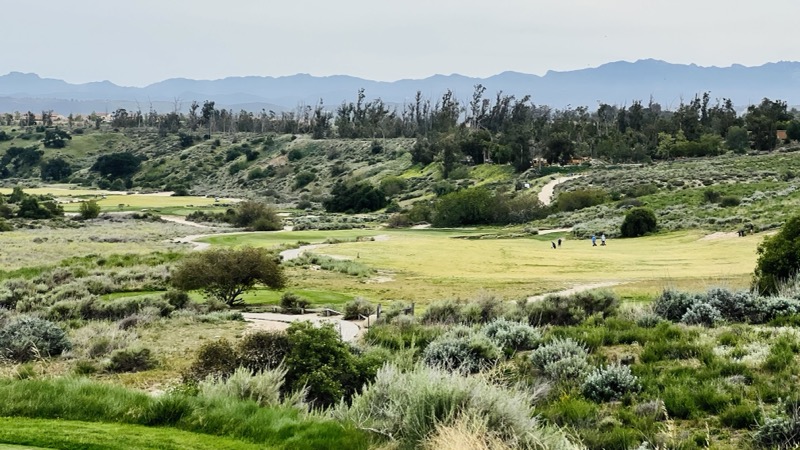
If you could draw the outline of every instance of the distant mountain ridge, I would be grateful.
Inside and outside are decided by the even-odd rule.
[[[299,104],[314,105],[321,99],[332,109],[344,101],[354,101],[358,90],[364,88],[368,99],[380,98],[391,104],[410,102],[418,91],[435,102],[448,88],[466,104],[476,84],[486,86],[485,97],[493,97],[498,91],[519,96],[530,94],[534,103],[558,108],[584,106],[594,110],[599,102],[622,105],[637,100],[645,102],[652,98],[668,109],[674,109],[682,100],[686,101],[708,90],[713,98],[731,98],[738,110],[765,97],[784,100],[791,105],[800,105],[800,62],[783,61],[750,67],[735,64],[729,67],[703,67],[692,64],[674,64],[658,60],[648,59],[634,62],[617,61],[592,68],[569,71],[549,71],[543,76],[513,72],[505,72],[485,78],[470,77],[461,75],[436,75],[422,79],[405,79],[392,82],[373,81],[345,75],[324,76],[320,77],[303,74],[282,77],[258,76],[231,77],[215,80],[169,79],[143,87],[123,87],[108,81],[74,84],[56,79],[42,78],[35,74],[15,72],[0,76],[0,112],[53,110],[61,114],[113,111],[118,108],[165,111],[174,110],[176,102],[184,112],[193,101],[214,100],[218,107],[256,111],[265,110],[294,110]]]

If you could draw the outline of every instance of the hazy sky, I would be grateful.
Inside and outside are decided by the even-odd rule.
[[[122,85],[141,86],[172,77],[211,79],[245,75],[276,76],[306,73],[317,75],[345,74],[378,80],[427,77],[436,73],[487,76],[509,70],[543,75],[547,70],[569,70],[590,67],[613,61],[652,58],[678,63],[694,63],[705,66],[755,65],[782,60],[800,60],[800,0],[495,0],[485,1],[461,0],[191,0],[45,0],[38,2],[9,1],[3,8],[3,33],[6,38],[0,58],[0,75],[12,71],[30,72],[75,83],[106,80]]]

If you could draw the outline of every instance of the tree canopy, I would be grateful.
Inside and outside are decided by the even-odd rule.
[[[231,306],[242,302],[240,295],[251,289],[258,283],[275,289],[282,288],[285,284],[285,279],[282,268],[279,264],[275,256],[264,249],[249,247],[239,249],[213,249],[193,254],[189,256],[180,264],[172,275],[172,283],[176,288],[186,290],[203,289],[207,295]]]
[[[759,246],[757,251],[759,255],[754,274],[754,287],[763,294],[767,295],[777,293],[783,283],[788,282],[800,272],[800,216],[795,216],[787,221],[776,235],[766,238]]]

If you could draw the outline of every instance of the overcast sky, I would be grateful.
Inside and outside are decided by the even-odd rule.
[[[307,73],[314,75],[346,74],[374,80],[393,80],[454,73],[483,77],[509,70],[543,75],[547,70],[570,70],[597,66],[611,61],[653,58],[676,63],[694,63],[704,66],[755,65],[782,60],[800,60],[800,0],[485,0],[272,0],[45,0],[38,2],[9,1],[3,8],[3,33],[6,38],[0,58],[0,75],[11,71],[30,72],[75,83],[108,80],[121,85],[142,86],[168,78],[216,79],[231,76],[277,76]]]

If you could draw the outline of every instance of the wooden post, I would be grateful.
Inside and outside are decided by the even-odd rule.
[[[382,311],[382,305],[380,304],[378,304],[376,310],[376,318],[379,319],[381,315]]]
[[[413,301],[411,304],[411,315],[414,316],[415,314],[415,304]]]

